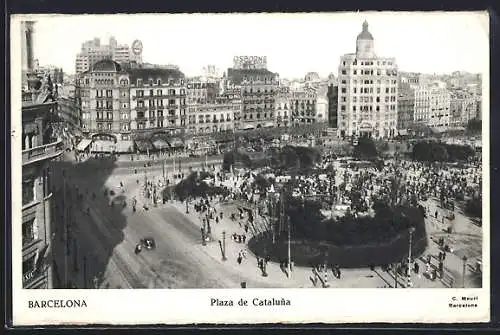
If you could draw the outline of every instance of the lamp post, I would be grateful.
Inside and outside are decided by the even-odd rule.
[[[188,197],[186,197],[186,214],[189,214],[188,199]]]
[[[411,262],[412,244],[412,236],[415,230],[415,227],[410,227],[409,232],[409,247],[408,264],[408,268],[407,272],[408,280],[408,284],[410,287],[411,283]]]
[[[227,260],[226,253],[226,242],[225,244],[226,236],[226,231],[223,231],[222,234],[222,260],[225,261]]]
[[[465,288],[465,277],[466,271],[467,257],[465,254],[462,259],[463,263],[462,276],[462,288]]]

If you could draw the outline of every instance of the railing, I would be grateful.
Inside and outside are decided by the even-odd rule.
[[[137,95],[132,95],[132,99],[134,100],[141,99],[153,99],[151,98],[158,99],[179,98],[185,98],[186,96],[186,94],[162,94],[160,95],[152,95],[154,96],[146,95],[139,96]]]
[[[177,115],[167,115],[167,119],[172,120],[178,119],[180,117]]]
[[[143,111],[147,110],[147,107],[145,106],[139,107],[141,106],[138,106],[134,108],[136,111]]]
[[[45,269],[33,269],[33,270],[23,273],[23,288],[29,288],[29,286],[37,281],[37,280],[46,278]]]
[[[136,117],[135,120],[138,121],[147,121],[147,118],[145,117]]]
[[[28,149],[22,151],[22,157],[23,165],[28,164],[41,159],[46,159],[54,157],[62,153],[64,149],[64,145],[62,141],[58,141],[52,143]]]

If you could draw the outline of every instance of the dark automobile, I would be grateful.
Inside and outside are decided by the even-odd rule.
[[[152,237],[146,237],[141,240],[141,243],[146,249],[151,250],[155,249],[156,246],[155,241]]]

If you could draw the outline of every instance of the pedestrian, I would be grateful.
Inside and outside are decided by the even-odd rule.
[[[242,260],[242,259],[241,255],[238,255],[237,260],[238,264],[241,264]]]
[[[243,243],[246,243],[246,235],[243,235]]]

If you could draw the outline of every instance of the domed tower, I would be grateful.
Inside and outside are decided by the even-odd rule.
[[[357,36],[356,47],[356,52],[357,58],[371,58],[375,57],[374,48],[374,39],[372,35],[368,29],[368,24],[365,20],[362,27],[362,32]]]

